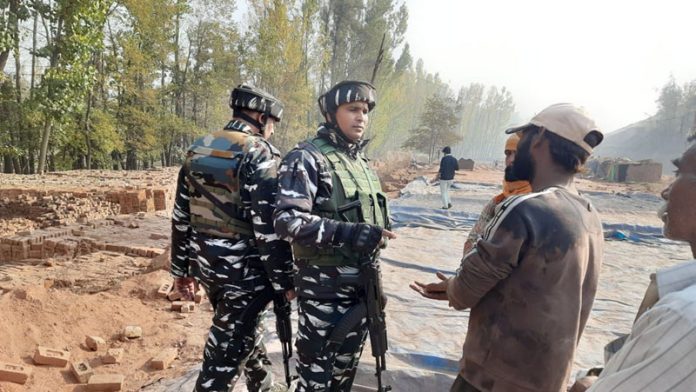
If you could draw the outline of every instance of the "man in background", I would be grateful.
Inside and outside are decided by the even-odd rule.
[[[455,171],[459,170],[457,159],[451,155],[451,148],[447,146],[441,151],[445,154],[441,159],[438,174],[436,180],[440,180],[440,185],[443,209],[450,209],[452,206],[449,196],[449,189],[454,181]]]
[[[464,256],[473,249],[477,241],[483,236],[484,230],[490,221],[495,215],[495,210],[497,206],[510,196],[530,193],[532,191],[531,184],[525,180],[518,180],[515,176],[513,170],[513,164],[520,138],[518,133],[514,133],[506,140],[504,152],[505,156],[505,170],[503,186],[503,192],[493,197],[483,209],[477,222],[472,228],[464,245]]]

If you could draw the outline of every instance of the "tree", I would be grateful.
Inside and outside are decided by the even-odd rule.
[[[231,88],[242,82],[251,82],[280,98],[286,106],[283,121],[277,125],[273,141],[283,152],[315,132],[316,124],[322,120],[316,106],[316,97],[338,81],[348,78],[370,80],[384,36],[382,58],[374,79],[378,98],[376,109],[370,113],[368,154],[372,156],[399,148],[419,126],[430,96],[450,96],[450,87],[435,73],[430,73],[422,60],[413,58],[404,37],[408,19],[408,10],[403,0],[250,0],[243,31],[235,17],[236,0],[0,0],[0,161],[3,171],[19,173],[80,168],[141,169],[158,163],[164,166],[180,164],[191,141],[199,135],[220,128],[232,114],[227,104]],[[465,151],[470,147],[489,152],[494,138],[491,129],[502,126],[514,108],[509,91],[477,85],[456,96],[458,124],[451,129],[468,142],[456,144],[455,151]],[[679,104],[680,116],[688,105],[686,98]]]
[[[45,49],[50,54],[49,67],[44,74],[37,94],[40,109],[45,117],[41,141],[38,172],[44,173],[49,141],[53,127],[62,125],[67,116],[80,109],[86,92],[90,90],[94,82],[95,70],[89,61],[92,53],[102,46],[103,28],[109,4],[104,0],[55,0],[43,17],[50,20],[55,27],[55,35]]]
[[[440,148],[456,143],[463,138],[454,131],[458,123],[456,102],[451,96],[445,95],[433,94],[426,102],[425,109],[420,118],[420,123],[418,127],[411,130],[411,136],[404,142],[403,147],[414,149],[428,154],[430,163],[437,155]]]

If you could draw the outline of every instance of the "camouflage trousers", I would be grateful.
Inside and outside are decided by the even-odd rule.
[[[236,383],[242,364],[247,383],[247,389],[251,392],[263,392],[270,391],[272,384],[271,364],[262,341],[263,329],[262,319],[266,308],[254,300],[259,297],[259,291],[234,290],[228,287],[221,288],[207,285],[202,281],[203,286],[207,291],[215,312],[205,348],[202,367],[196,383],[195,392],[230,391]]]
[[[345,314],[358,303],[356,299],[313,299],[298,297],[299,322],[296,345],[298,357],[298,361],[296,369],[299,376],[296,392],[347,392],[351,389],[367,334],[367,326],[365,318],[361,323],[350,329],[343,342],[339,347],[328,348],[328,339]]]

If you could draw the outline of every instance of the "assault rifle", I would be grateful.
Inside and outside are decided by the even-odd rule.
[[[242,321],[245,328],[254,329],[256,322],[256,316],[264,310],[272,300],[273,308],[276,318],[276,331],[282,347],[283,361],[288,391],[294,391],[291,385],[296,378],[290,376],[289,362],[292,355],[292,330],[290,314],[291,314],[291,305],[285,296],[285,293],[275,293],[270,286],[265,289],[255,298],[251,301],[239,317]]]
[[[367,321],[372,353],[375,359],[376,375],[378,386],[377,392],[387,392],[392,389],[390,385],[382,386],[382,371],[386,370],[385,354],[388,348],[387,343],[387,335],[384,309],[385,305],[385,297],[383,291],[377,257],[378,250],[376,249],[372,252],[361,255],[359,264],[360,273],[356,279],[347,279],[341,276],[341,282],[345,284],[356,284],[362,292],[361,303],[353,314],[346,314],[347,319],[354,319],[359,322],[364,316]],[[355,208],[359,222],[365,222],[360,199],[338,207],[337,212],[346,221],[345,212]],[[370,205],[374,206],[375,201],[370,195]],[[386,200],[379,200],[382,202],[386,204]],[[352,324],[349,322],[344,325]],[[382,208],[386,208],[385,204]]]
[[[291,305],[285,296],[285,293],[275,293],[273,300],[274,304],[273,308],[276,318],[276,328],[277,334],[282,346],[283,362],[285,374],[285,378],[288,389],[290,390],[293,379],[290,374],[289,363],[292,353],[292,328],[290,315],[291,313]]]

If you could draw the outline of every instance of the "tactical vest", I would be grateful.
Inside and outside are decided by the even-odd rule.
[[[190,224],[196,231],[224,238],[239,238],[240,235],[253,236],[253,225],[243,216],[243,207],[239,190],[239,173],[241,164],[248,150],[247,146],[251,135],[241,132],[230,130],[224,130],[213,133],[201,138],[197,139],[189,149],[187,158],[184,164],[184,170],[188,171],[197,183],[226,207],[224,211],[203,194],[197,191],[190,178],[185,178],[189,188]]]
[[[369,168],[366,159],[360,153],[356,159],[352,159],[329,142],[322,138],[314,138],[308,142],[317,148],[325,158],[331,173],[333,187],[331,197],[319,204],[314,204],[312,214],[325,218],[346,222],[375,224],[383,228],[390,229],[389,214],[386,195],[382,191],[379,180],[373,170]],[[292,246],[294,257],[298,259],[307,260],[311,265],[332,266],[357,265],[361,256],[347,247],[320,249],[313,247],[306,247],[293,242]],[[361,206],[340,213],[340,208],[358,200]]]

